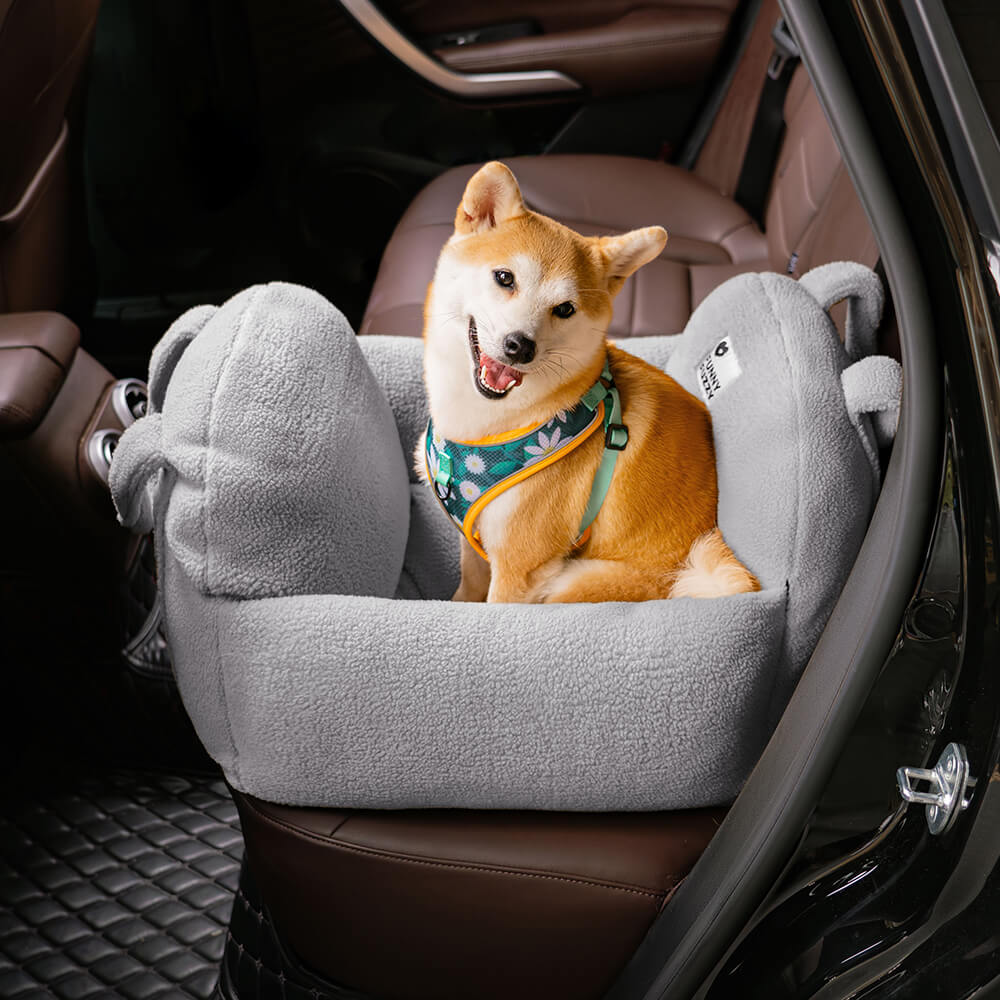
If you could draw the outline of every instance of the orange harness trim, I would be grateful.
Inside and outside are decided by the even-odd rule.
[[[481,495],[470,507],[463,521],[461,528],[464,535],[476,552],[489,562],[488,556],[482,546],[478,531],[473,530],[477,518],[486,505],[507,490],[552,464],[572,451],[584,442],[603,424],[604,406],[603,400],[599,405],[595,419],[586,430],[540,461],[524,468],[505,479]],[[583,545],[590,535],[590,525],[574,544],[574,548]],[[489,439],[484,439],[481,443],[502,443]],[[518,433],[506,440],[512,440],[522,434]]]
[[[510,474],[482,493],[472,501],[460,523],[449,510],[449,514],[473,549],[485,560],[490,561],[475,527],[477,519],[485,507],[504,492],[567,455],[591,437],[604,424],[605,406],[603,399],[594,411],[588,425],[553,451]],[[481,439],[454,442],[469,447],[489,447],[512,442],[536,432],[547,425],[543,422],[535,426],[489,436]],[[430,448],[425,444],[424,453],[425,468],[428,480],[433,486],[436,480],[429,461]],[[575,547],[581,547],[590,538],[590,525],[576,541]],[[437,499],[448,509],[439,493]]]

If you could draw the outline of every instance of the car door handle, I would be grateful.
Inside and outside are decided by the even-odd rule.
[[[531,70],[543,66],[578,79],[594,97],[607,97],[636,92],[686,87],[704,80],[711,71],[727,33],[731,15],[723,8],[670,3],[630,11],[599,24],[495,41],[475,42],[442,48],[435,53],[451,71],[505,73],[514,70]]]
[[[366,34],[387,51],[429,84],[453,96],[466,99],[480,99],[567,93],[580,90],[580,84],[565,74],[554,70],[534,69],[520,71],[465,73],[448,68],[416,46],[393,25],[370,0],[338,0],[341,6]]]

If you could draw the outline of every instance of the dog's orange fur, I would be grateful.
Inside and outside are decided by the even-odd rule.
[[[667,235],[654,227],[617,237],[587,238],[524,207],[512,174],[502,164],[488,164],[470,182],[456,216],[456,234],[446,251],[461,267],[492,268],[518,254],[538,263],[542,275],[572,279],[573,301],[587,323],[573,344],[574,364],[563,379],[549,372],[543,392],[541,374],[528,394],[523,391],[533,374],[527,365],[523,383],[502,400],[467,407],[460,413],[428,378],[434,426],[447,437],[468,440],[549,420],[556,411],[574,406],[599,375],[607,352],[629,431],[628,446],[619,455],[611,486],[582,552],[573,548],[603,450],[603,436],[597,432],[579,447],[492,501],[479,517],[479,532],[490,563],[483,561],[463,539],[462,578],[455,600],[516,602],[635,601],[680,596],[712,596],[760,589],[755,577],[735,558],[716,527],[717,489],[710,417],[707,408],[665,373],[605,341],[612,300],[629,273],[658,253]],[[425,338],[434,335],[433,283],[425,306]],[[539,353],[543,346],[544,329],[538,333]],[[419,468],[423,465],[421,444],[417,453]]]

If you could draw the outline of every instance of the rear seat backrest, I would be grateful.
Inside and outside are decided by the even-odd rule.
[[[874,267],[879,254],[866,217],[856,195],[828,123],[804,68],[799,66],[792,79],[785,102],[786,131],[771,186],[764,219],[770,264],[773,270],[798,276],[817,266],[834,260],[849,259]]]
[[[786,131],[774,168],[764,212],[765,232],[733,200],[773,48],[771,33],[779,14],[776,0],[763,0],[756,24],[693,171],[648,160],[583,154],[509,159],[529,205],[587,235],[620,231],[657,221],[665,223],[672,236],[660,258],[629,281],[617,302],[611,333],[617,337],[682,329],[693,309],[718,285],[738,273],[769,270],[800,276],[813,267],[836,260],[853,260],[873,267],[878,257],[876,245],[821,107],[804,68],[794,71],[785,100]],[[384,256],[359,332],[417,335],[422,327],[423,298],[440,248],[450,234],[456,206],[473,168],[448,170],[429,184],[401,220]]]
[[[743,160],[766,76],[766,70],[773,48],[770,32],[780,15],[778,0],[763,0],[754,25],[731,82],[695,164],[692,172],[710,184],[726,197],[731,197],[736,190]]]
[[[800,65],[793,75],[786,97],[784,111],[786,130],[771,185],[764,220],[771,269],[799,276],[813,267],[839,259],[852,259],[873,267],[878,258],[876,244],[806,70]],[[777,0],[764,0],[724,100],[692,171],[729,198],[736,190],[774,44],[770,34],[781,13]],[[795,254],[794,268],[788,268]]]

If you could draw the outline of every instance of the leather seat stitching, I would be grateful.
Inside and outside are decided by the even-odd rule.
[[[763,235],[751,219],[747,219],[732,227],[719,236],[716,242],[720,244],[734,234],[748,228],[755,230],[763,236]]]
[[[0,404],[0,416],[8,414],[19,418],[25,420],[31,419],[34,415],[27,409],[14,402]]]
[[[263,821],[282,828],[294,835],[303,837],[323,846],[382,859],[434,868],[440,868],[564,882],[595,888],[643,896],[659,900],[666,896],[666,890],[655,891],[593,880],[549,873],[533,872],[468,863],[448,862],[418,858],[392,852],[352,845],[301,829],[264,813],[251,803],[245,800]]]

